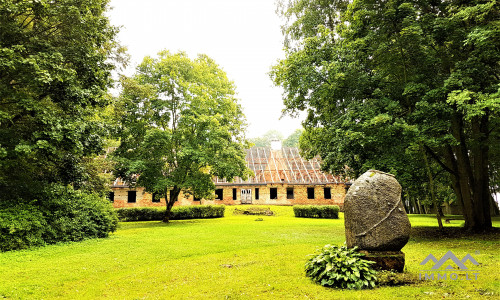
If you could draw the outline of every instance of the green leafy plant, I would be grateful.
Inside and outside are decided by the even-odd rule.
[[[98,194],[90,194],[57,184],[53,184],[42,191],[39,199],[35,199],[30,203],[22,203],[22,198],[15,206],[9,202],[0,203],[0,251],[5,251],[30,248],[31,247],[62,242],[79,241],[90,238],[104,238],[117,229],[118,219],[115,212],[110,203]]]
[[[353,289],[373,288],[377,282],[376,271],[370,267],[373,262],[362,259],[364,254],[358,252],[357,247],[351,248],[344,246],[326,245],[319,254],[313,256],[306,262],[305,267],[306,275],[315,282],[323,286],[330,287]]]

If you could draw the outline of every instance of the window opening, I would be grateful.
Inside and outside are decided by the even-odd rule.
[[[277,190],[277,188],[270,188],[270,199],[278,199]]]

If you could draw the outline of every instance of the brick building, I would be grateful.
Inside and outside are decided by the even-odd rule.
[[[248,167],[253,171],[254,176],[244,180],[238,177],[234,178],[232,182],[214,177],[214,183],[216,187],[214,200],[196,199],[192,196],[186,196],[181,193],[175,205],[223,204],[227,205],[246,204],[271,205],[320,204],[335,204],[342,208],[347,184],[339,179],[341,178],[320,171],[320,165],[318,159],[306,160],[301,157],[297,148],[286,148],[276,147],[270,148],[254,147],[247,150],[246,160]],[[115,207],[133,207],[162,206],[166,205],[163,195],[153,195],[146,193],[142,187],[131,188],[125,183],[118,179],[112,185],[110,197]]]

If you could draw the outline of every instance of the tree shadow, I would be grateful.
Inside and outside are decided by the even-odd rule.
[[[489,241],[500,240],[500,228],[495,227],[487,231],[477,232],[469,231],[462,227],[444,227],[442,231],[438,227],[432,226],[417,226],[411,228],[410,240],[420,239],[418,240],[429,240],[431,241],[447,239],[469,239],[482,240]]]

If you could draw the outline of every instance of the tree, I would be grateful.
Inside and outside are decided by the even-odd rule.
[[[280,132],[276,130],[270,130],[263,135],[263,136],[255,138],[248,140],[252,143],[257,147],[271,147],[271,141],[274,140],[282,140],[284,135]]]
[[[480,230],[491,228],[489,178],[489,168],[494,165],[489,154],[499,128],[490,125],[498,122],[500,109],[499,84],[500,72],[499,57],[500,31],[496,22],[499,13],[497,1],[437,1],[401,0],[384,2],[360,0],[347,4],[343,0],[324,12],[339,18],[332,26],[324,26],[319,20],[316,27],[306,26],[300,27],[302,19],[298,18],[288,27],[298,31],[296,43],[287,49],[287,57],[276,65],[271,73],[274,82],[284,88],[284,103],[288,111],[308,110],[308,117],[304,123],[305,132],[300,145],[309,156],[321,155],[325,168],[333,172],[343,171],[347,165],[354,174],[364,171],[368,166],[399,174],[406,174],[405,168],[415,165],[411,159],[423,148],[429,158],[449,175],[456,198],[463,208],[466,228]],[[289,6],[298,11],[312,9],[307,6],[300,7],[290,0]]]
[[[299,147],[299,139],[303,131],[303,129],[297,129],[288,137],[283,141],[283,146],[288,147]]]
[[[94,157],[103,150],[103,138],[107,133],[107,129],[98,112],[110,102],[106,92],[112,82],[110,73],[114,66],[113,58],[119,48],[115,40],[117,29],[110,25],[105,13],[108,7],[108,0],[60,1],[25,1],[1,0],[0,5],[0,182],[1,198],[8,199],[22,198],[31,201],[47,184],[54,183],[65,185],[82,183],[89,157]]]
[[[150,192],[162,193],[167,201],[166,208],[165,222],[169,221],[171,209],[181,191],[199,198],[212,199],[215,186],[212,180],[214,176],[231,180],[234,176],[246,177],[250,171],[246,168],[245,151],[248,145],[244,137],[245,121],[241,106],[236,102],[234,85],[214,61],[205,55],[200,55],[192,61],[184,52],[173,54],[167,51],[161,51],[157,58],[145,57],[132,78],[123,77],[121,81],[123,89],[118,104],[118,112],[122,121],[121,143],[115,153],[117,163],[116,174],[124,178],[131,184],[135,183]]]

